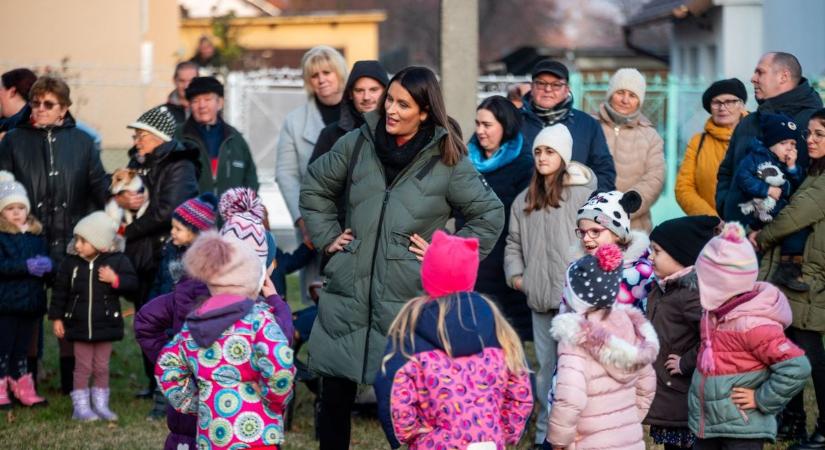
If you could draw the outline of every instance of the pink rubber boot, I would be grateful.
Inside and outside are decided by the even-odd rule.
[[[36,406],[43,406],[47,404],[47,400],[45,398],[38,396],[35,390],[34,382],[31,373],[28,373],[17,380],[10,380],[12,391],[17,400],[25,406],[29,407]]]
[[[0,409],[8,409],[12,407],[11,401],[8,394],[8,384],[10,379],[9,377],[5,377],[0,380]]]

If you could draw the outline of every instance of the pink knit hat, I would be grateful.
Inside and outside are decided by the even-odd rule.
[[[709,241],[700,253],[695,265],[700,292],[700,302],[703,308],[709,311],[714,311],[734,296],[753,290],[758,274],[758,263],[754,249],[750,243],[745,237],[745,231],[738,222],[730,222],[724,225],[722,233]]]
[[[214,231],[206,231],[199,235],[184,256],[184,265],[188,273],[194,278],[206,283],[212,296],[222,293],[247,296],[255,299],[262,286],[265,274],[263,266],[255,253],[250,247],[239,241],[222,236]]]
[[[432,241],[425,254],[421,268],[422,285],[429,296],[433,298],[442,297],[457,292],[473,291],[476,282],[479,264],[478,240],[474,238],[464,238],[452,236],[439,230],[434,233]]]

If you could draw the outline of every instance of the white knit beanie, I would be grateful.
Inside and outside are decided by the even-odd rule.
[[[543,128],[539,133],[534,140],[532,148],[533,152],[538,146],[545,146],[550,148],[560,155],[566,166],[570,164],[572,157],[572,153],[573,139],[568,129],[565,125],[558,123],[547,127]]]
[[[627,90],[634,93],[640,99],[640,107],[644,103],[644,99],[646,90],[646,82],[644,77],[637,69],[631,68],[622,68],[617,70],[610,80],[607,95],[608,102],[614,93],[619,90]]]
[[[73,234],[80,236],[98,250],[103,252],[112,250],[115,245],[115,239],[119,225],[109,215],[102,211],[96,211],[81,219],[74,228]]]
[[[0,171],[0,212],[8,206],[15,203],[19,203],[24,205],[27,211],[30,211],[30,203],[24,186],[16,180],[13,174],[7,171]]]

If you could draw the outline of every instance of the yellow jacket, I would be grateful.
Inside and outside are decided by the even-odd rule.
[[[709,117],[704,128],[704,132],[695,134],[689,142],[676,180],[675,189],[676,200],[687,215],[709,215],[718,216],[715,203],[715,197],[717,182],[717,173],[720,165],[725,156],[734,128],[719,127]],[[703,133],[705,136],[700,149],[698,149]]]

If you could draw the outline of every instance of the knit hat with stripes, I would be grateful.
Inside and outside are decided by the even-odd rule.
[[[127,128],[142,130],[146,131],[156,136],[165,142],[170,142],[175,134],[176,128],[176,122],[174,117],[165,105],[161,105],[151,109],[142,114],[136,121],[128,125]]]
[[[180,222],[196,233],[202,232],[214,227],[216,219],[218,200],[212,192],[207,192],[195,198],[187,200],[175,209],[172,217]]]
[[[733,297],[753,290],[758,274],[758,261],[754,250],[751,244],[745,237],[745,231],[738,222],[728,222],[724,227],[720,235],[713,238],[705,245],[696,262],[695,269],[697,275],[700,295],[700,302],[703,308],[713,312]]]
[[[266,265],[269,248],[267,237],[268,233],[263,224],[263,217],[264,211],[261,199],[257,195],[254,190],[247,188],[233,188],[226,191],[221,197],[219,204],[219,211],[225,222],[221,230],[221,235],[242,241],[254,251],[260,258],[262,265]]]

